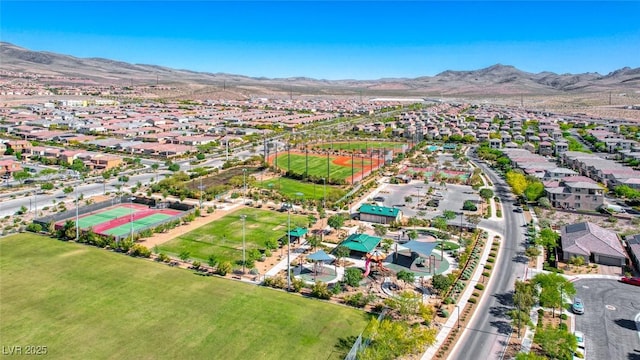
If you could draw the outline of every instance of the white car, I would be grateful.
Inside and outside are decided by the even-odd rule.
[[[577,348],[575,353],[573,357],[575,359],[586,359],[586,355],[585,340],[584,334],[580,331],[574,331],[574,336],[576,337],[577,341]]]

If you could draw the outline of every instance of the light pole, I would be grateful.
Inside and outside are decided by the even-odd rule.
[[[243,168],[243,182],[244,190],[243,197],[244,197],[243,201],[246,206],[247,199],[246,196],[246,168]]]
[[[75,241],[78,242],[79,240],[79,213],[78,188],[78,180],[76,180],[75,188],[75,192],[76,212],[76,225],[75,223],[76,231],[76,237]],[[76,175],[79,179],[79,175],[76,171]]]
[[[202,177],[200,177],[200,186],[199,184],[200,196],[199,203],[200,209],[202,209],[203,201],[203,192],[204,188],[202,184]]]
[[[457,312],[457,326],[459,330],[460,327],[460,322],[459,305],[457,304],[455,305]]]
[[[326,179],[324,178],[322,178],[323,182],[323,196],[322,205],[323,209],[325,208],[326,194]]]
[[[242,260],[243,272],[243,276],[245,273],[246,256],[245,233],[245,223],[246,215],[241,215],[242,223],[242,242],[243,246],[242,251]]]
[[[38,209],[37,202],[37,192],[38,192],[37,188],[34,192],[34,221],[36,220],[38,215],[37,210]]]
[[[132,196],[129,198],[130,202],[130,238],[133,243],[134,239],[133,220],[133,215],[134,211],[133,206],[133,200],[135,200],[135,197]]]
[[[288,212],[288,218],[287,227],[288,231],[287,254],[287,291],[290,291],[290,280],[291,282],[290,275],[290,251],[291,235],[290,230],[291,224],[290,226],[291,219],[290,215],[291,211],[291,207],[289,207]]]

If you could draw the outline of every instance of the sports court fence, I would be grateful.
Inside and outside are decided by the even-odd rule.
[[[134,203],[148,206],[153,209],[169,209],[178,210],[182,212],[179,216],[169,218],[141,227],[137,226],[135,232],[137,233],[173,222],[177,221],[181,218],[195,211],[195,205],[184,204],[177,201],[173,202],[169,201],[159,202],[154,199],[139,197],[134,198],[132,201],[130,196],[114,197],[112,199],[84,206],[77,209],[77,215],[81,216],[120,204]],[[73,209],[39,218],[33,222],[41,225],[43,229],[47,229],[52,222],[56,223],[63,220],[76,218],[76,208]],[[129,236],[129,234],[120,236],[112,236],[118,241]]]

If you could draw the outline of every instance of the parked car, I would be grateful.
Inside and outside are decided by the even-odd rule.
[[[574,301],[572,305],[572,311],[576,314],[584,314],[584,305],[581,299],[579,298],[574,298]]]
[[[577,348],[575,353],[574,354],[574,359],[586,359],[586,352],[585,339],[584,334],[580,331],[575,331],[574,334],[577,340]]]
[[[631,285],[640,286],[640,277],[622,277],[619,281],[623,283],[629,284]]]
[[[523,209],[520,207],[515,207],[513,210],[514,212],[519,213],[523,213]]]
[[[375,198],[374,196],[373,201],[378,202],[384,202],[385,200],[385,198],[380,196],[376,197]]]

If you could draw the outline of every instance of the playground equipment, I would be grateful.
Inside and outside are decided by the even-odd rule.
[[[371,262],[375,262],[377,266],[378,271],[390,271],[382,265],[382,261],[388,256],[383,252],[376,249],[366,254],[365,270],[364,277],[366,277],[369,275],[371,268]]]

